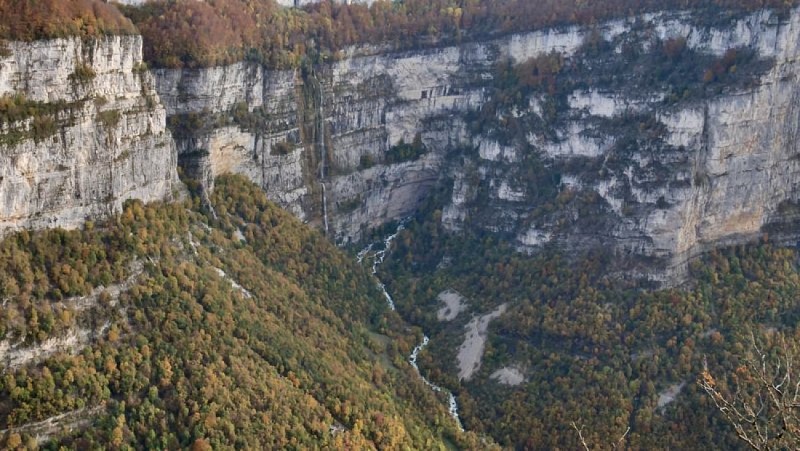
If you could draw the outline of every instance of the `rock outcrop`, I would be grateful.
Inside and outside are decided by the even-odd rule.
[[[307,220],[319,220],[323,210],[321,181],[331,186],[328,194],[333,236],[340,242],[358,239],[362,230],[411,214],[442,177],[449,151],[471,142],[462,115],[479,108],[484,100],[484,86],[491,77],[491,70],[504,48],[521,60],[549,49],[551,40],[560,48],[562,32],[546,31],[513,36],[494,42],[411,52],[382,54],[372,49],[360,49],[338,62],[319,66],[313,74],[300,71],[269,71],[256,64],[246,63],[208,69],[167,69],[155,71],[158,91],[170,115],[181,161],[195,176],[209,183],[218,174],[229,170],[246,175],[265,189],[272,199]],[[403,143],[411,143],[418,137],[428,150],[416,158],[391,158],[392,149]],[[568,44],[568,49],[581,44],[580,38]],[[323,166],[328,168],[325,180],[320,180]]]
[[[800,26],[800,12],[796,9],[786,17],[765,10],[719,26],[701,26],[687,14],[655,15],[615,36],[616,28],[602,30],[609,51],[596,58],[599,64],[623,52],[626,45],[639,45],[644,49],[666,42],[684,42],[694,64],[718,65],[747,51],[753,54],[727,69],[726,81],[713,85],[710,68],[704,77],[682,82],[681,86],[693,95],[675,99],[673,93],[643,89],[636,79],[639,68],[623,74],[620,81],[598,86],[585,81],[594,79],[592,72],[576,75],[582,88],[571,91],[552,129],[527,131],[528,146],[506,146],[489,136],[477,138],[478,156],[471,158],[482,178],[470,186],[457,176],[452,201],[444,216],[456,228],[472,214],[480,226],[513,234],[522,249],[532,251],[551,242],[563,248],[581,248],[613,245],[619,254],[646,257],[663,263],[669,271],[661,272],[645,265],[643,270],[648,277],[670,279],[683,270],[686,261],[701,252],[717,246],[747,241],[769,233],[772,239],[794,242],[797,238],[797,207],[800,167],[798,89]],[[539,153],[546,167],[560,178],[555,213],[537,211],[535,188],[512,164],[522,159],[521,149]],[[541,99],[531,99],[531,111],[522,113],[525,120],[535,121],[543,116]],[[481,189],[487,191],[489,214],[476,205],[475,195]],[[466,208],[472,192],[472,209]]]
[[[78,38],[31,42],[11,42],[6,45],[0,59],[0,201],[0,234],[16,229],[51,227],[76,227],[86,220],[119,211],[126,200],[134,198],[150,201],[170,198],[179,186],[176,168],[177,159],[173,140],[165,125],[165,111],[159,102],[152,77],[142,61],[142,39],[137,36],[115,36],[87,43]]]

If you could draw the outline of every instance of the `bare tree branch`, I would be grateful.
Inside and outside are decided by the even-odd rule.
[[[613,449],[620,449],[624,446],[626,437],[630,431],[630,427],[629,426],[617,442],[613,445]]]
[[[763,346],[751,330],[750,337],[751,351],[743,358],[744,364],[730,378],[735,388],[732,394],[726,394],[727,390],[723,390],[712,375],[705,360],[703,369],[697,383],[709,396],[717,409],[733,427],[738,437],[754,450],[783,449],[794,448],[800,441],[800,381],[795,379],[795,350],[781,333],[772,333]]]
[[[583,425],[579,428],[573,420],[570,425],[577,431],[580,442],[584,449],[584,450],[589,451],[589,447],[582,433]],[[622,435],[616,442],[611,445],[611,449],[622,449],[625,444],[625,439],[631,429],[629,426]]]
[[[582,428],[583,427],[579,428],[578,427],[574,421],[571,424],[573,428],[577,431],[579,438],[580,441],[582,445],[586,451],[589,451],[589,448],[583,436],[582,432]]]

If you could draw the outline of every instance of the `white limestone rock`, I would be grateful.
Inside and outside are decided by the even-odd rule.
[[[501,384],[511,386],[516,386],[521,384],[525,381],[525,377],[521,370],[515,367],[505,367],[495,371],[495,372],[490,375],[490,379],[494,380]]]
[[[502,304],[493,311],[484,315],[473,318],[465,327],[465,336],[464,341],[460,347],[457,356],[459,371],[459,380],[469,380],[478,369],[480,368],[486,341],[488,337],[488,328],[491,321],[503,315],[507,309],[507,304]]]
[[[85,221],[119,212],[125,200],[137,198],[146,202],[171,198],[180,185],[177,178],[175,145],[165,126],[165,109],[159,104],[152,76],[142,67],[141,38],[136,36],[111,36],[86,44],[79,38],[9,43],[10,55],[0,59],[0,95],[24,95],[28,100],[51,103],[64,102],[71,106],[53,116],[40,115],[38,120],[53,122],[55,133],[34,137],[34,118],[14,123],[3,123],[0,130],[0,234],[24,228],[60,227],[75,228]],[[82,82],[73,76],[78,67],[89,68],[95,75]]]
[[[450,230],[472,227],[513,233],[522,248],[536,248],[555,238],[574,248],[590,245],[591,236],[602,237],[602,245],[667,259],[675,266],[712,245],[753,239],[766,224],[781,219],[780,203],[799,199],[800,171],[797,146],[800,117],[797,75],[800,70],[800,10],[795,9],[785,18],[765,10],[722,25],[702,25],[683,12],[655,13],[596,26],[607,39],[625,34],[636,20],[651,23],[656,38],[684,37],[693,50],[720,56],[733,47],[747,45],[764,57],[774,58],[774,67],[752,86],[728,90],[714,97],[665,106],[663,92],[632,92],[624,87],[616,92],[590,86],[569,95],[568,123],[559,129],[557,139],[531,134],[527,146],[501,145],[495,137],[470,135],[463,118],[484,104],[495,63],[506,57],[519,62],[554,50],[568,57],[578,50],[589,30],[576,26],[522,33],[487,41],[434,49],[394,52],[370,45],[344,50],[344,59],[319,66],[315,81],[325,91],[321,117],[326,123],[326,184],[332,235],[339,242],[355,241],[364,230],[411,214],[438,183],[452,183],[452,197],[442,210],[442,223]],[[170,115],[209,112],[223,114],[243,102],[251,111],[262,106],[271,114],[268,129],[244,131],[228,126],[177,144],[182,155],[199,149],[208,153],[208,174],[241,173],[261,185],[272,199],[311,222],[321,217],[318,139],[310,137],[312,114],[303,113],[305,102],[301,76],[293,71],[270,71],[250,62],[208,69],[155,71],[158,90]],[[581,230],[579,240],[570,240],[570,230],[552,230],[553,224],[527,222],[530,213],[539,207],[520,185],[518,167],[529,160],[526,152],[537,152],[545,165],[570,163],[597,168],[589,174],[561,172],[561,189],[595,193],[603,199],[607,214],[602,231]],[[630,112],[651,115],[665,127],[661,147],[633,149],[623,167],[611,172],[603,168],[617,137],[597,125]],[[429,151],[417,161],[385,164],[387,152],[400,141],[411,142],[419,135]],[[531,97],[526,108],[512,112],[519,120],[541,114],[542,98]],[[475,205],[478,183],[490,187],[491,205]],[[272,146],[284,140],[298,144],[289,155],[272,155]],[[14,78],[0,76],[0,86],[14,84]],[[572,213],[561,224],[581,223]],[[42,80],[49,76],[44,72],[33,77]]]
[[[462,312],[467,308],[466,301],[464,297],[459,293],[451,289],[449,289],[442,292],[437,296],[437,300],[444,304],[437,312],[437,319],[440,321],[452,321]]]

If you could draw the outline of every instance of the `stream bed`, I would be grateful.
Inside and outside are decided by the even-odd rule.
[[[369,256],[373,258],[372,273],[390,309],[395,311],[396,307],[393,298],[388,292],[384,284],[378,277],[377,272],[378,268],[383,262],[390,249],[392,242],[404,228],[402,221],[394,233],[386,237],[383,241],[383,248],[373,252],[374,242],[362,250],[357,255],[357,260],[359,263]],[[464,430],[459,414],[457,401],[453,393],[433,383],[423,376],[420,371],[417,362],[418,355],[430,342],[429,336],[424,335],[421,343],[414,348],[408,359],[409,363],[413,366],[417,374],[424,383],[428,387],[435,392],[445,393],[448,398],[448,406],[450,414],[455,420],[462,431]]]

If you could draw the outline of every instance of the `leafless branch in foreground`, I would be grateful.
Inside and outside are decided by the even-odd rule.
[[[583,436],[582,432],[582,428],[583,427],[579,428],[574,421],[571,424],[578,434],[580,442],[586,451],[589,451],[589,448]]]
[[[584,426],[578,427],[574,420],[571,424],[572,428],[577,432],[580,442],[584,449],[584,450],[589,451],[590,449],[582,433],[583,427]],[[617,441],[611,445],[611,449],[623,449],[625,444],[626,437],[630,431],[630,427],[628,427],[621,437]]]
[[[733,427],[738,437],[751,448],[755,450],[794,449],[800,441],[800,380],[796,373],[795,364],[796,348],[780,333],[772,333],[768,340],[769,345],[761,345],[752,331],[750,337],[750,351],[744,358],[744,363],[731,376],[733,390],[727,390],[714,377],[709,370],[706,362],[697,383],[709,396],[718,410]]]

